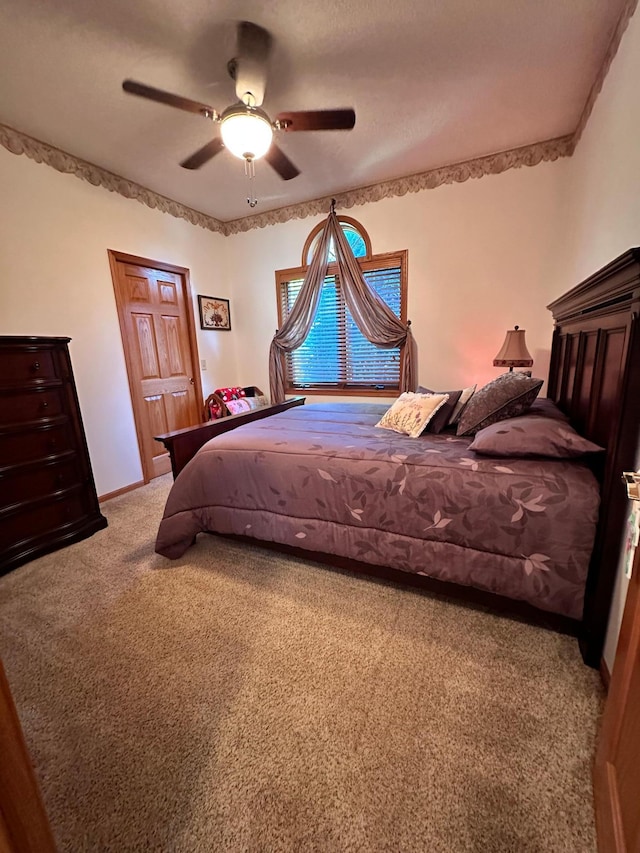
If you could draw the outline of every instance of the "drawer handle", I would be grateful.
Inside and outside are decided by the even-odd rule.
[[[51,449],[55,449],[57,445],[57,441],[55,438],[51,438],[48,443],[48,445]]]
[[[47,401],[43,401],[40,405],[40,407],[42,410],[46,410],[47,409],[49,404],[48,403]]]
[[[39,362],[37,361],[33,363],[32,368],[33,372],[36,372],[40,370],[41,366]]]

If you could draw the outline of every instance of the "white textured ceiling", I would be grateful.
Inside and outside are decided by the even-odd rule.
[[[0,122],[224,221],[571,133],[575,129],[625,0],[314,0],[33,0],[0,0]],[[235,52],[235,27],[238,20],[250,20],[270,30],[274,41],[264,107],[272,117],[280,111],[353,106],[357,117],[354,131],[280,134],[277,142],[303,174],[284,183],[264,161],[256,163],[258,208],[251,212],[246,203],[248,185],[241,162],[224,151],[197,172],[186,171],[177,164],[205,143],[219,128],[197,116],[124,94],[121,80],[131,78],[204,102],[220,110],[237,99],[225,65]]]

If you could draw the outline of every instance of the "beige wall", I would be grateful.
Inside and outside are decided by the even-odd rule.
[[[107,254],[108,248],[189,267],[193,291],[216,296],[230,296],[224,260],[224,238],[52,169],[0,148],[0,182],[2,202],[2,226],[0,230],[0,334],[61,335],[72,337],[70,349],[98,494],[105,494],[140,480],[142,475],[124,361],[123,351]],[[219,385],[222,378],[228,376],[235,357],[230,333],[199,332],[200,357],[207,359],[207,371],[202,373],[205,394]]]
[[[640,244],[640,98],[638,87],[640,80],[640,14],[636,14],[631,20],[579,144],[569,163],[567,203],[563,233],[566,243],[565,259],[568,279],[578,282],[629,248]]]
[[[576,152],[569,162],[568,187],[562,232],[566,241],[566,249],[562,257],[567,281],[577,283],[629,248],[640,245],[640,98],[637,91],[640,78],[640,15],[632,18]],[[605,662],[612,668],[627,588],[623,573],[619,568],[605,651]],[[640,466],[640,448],[635,466]]]
[[[526,329],[528,346],[534,358],[534,374],[547,378],[553,318],[544,306],[567,286],[558,276],[558,252],[563,249],[559,234],[561,203],[568,161],[563,160],[423,192],[386,200],[344,211],[361,222],[371,237],[374,253],[408,248],[409,268],[408,316],[419,348],[419,380],[430,387],[458,387],[475,382],[483,385],[501,372],[491,364],[503,341],[506,330],[517,324]],[[227,238],[229,273],[236,289],[235,304],[244,316],[236,337],[241,382],[268,386],[267,353],[277,322],[274,270],[300,265],[303,242],[322,216],[252,231]]]

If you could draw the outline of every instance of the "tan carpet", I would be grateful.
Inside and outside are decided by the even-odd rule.
[[[590,765],[601,698],[598,675],[582,665],[575,640],[410,590],[342,573],[248,546],[204,536],[181,560],[171,563],[153,553],[154,535],[170,482],[166,477],[104,505],[110,527],[88,540],[28,564],[0,580],[0,647],[60,850],[80,851],[484,851],[583,853],[595,850]]]

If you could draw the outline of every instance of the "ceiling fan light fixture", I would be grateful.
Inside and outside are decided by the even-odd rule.
[[[221,117],[221,135],[225,146],[232,154],[241,159],[248,160],[254,160],[263,157],[269,149],[273,136],[273,128],[267,114],[258,108],[239,103],[230,107],[224,111]]]

